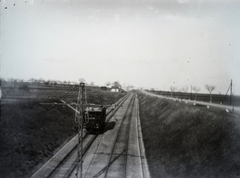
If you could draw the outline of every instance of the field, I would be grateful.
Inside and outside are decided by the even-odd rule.
[[[184,177],[182,178],[191,177],[240,177],[240,156],[239,152],[240,148],[240,116],[231,114],[221,110],[204,108],[192,106],[186,104],[148,96],[139,93],[140,116],[144,142],[150,172],[152,177]]]
[[[0,134],[0,173],[1,177],[11,178],[12,177],[30,177],[32,173],[56,152],[68,141],[76,134],[76,124],[74,120],[74,112],[66,106],[42,105],[39,103],[47,103],[60,102],[59,99],[63,99],[68,102],[76,102],[78,88],[74,86],[32,86],[30,85],[27,90],[23,90],[20,86],[10,87],[2,87],[3,97],[1,101],[1,111]],[[106,91],[101,91],[100,88],[94,87],[87,87],[88,102],[99,104],[111,104],[115,102],[120,98],[124,96],[125,93],[113,93]]]
[[[187,92],[189,93],[179,92],[175,92],[171,93],[170,91],[150,91],[153,93],[160,95],[171,97],[171,96],[176,98],[187,99],[200,101],[209,102],[210,100],[210,94],[198,93],[193,93]],[[234,95],[233,94],[232,99],[228,93],[228,95],[222,94],[212,94],[212,103],[221,104],[237,106],[240,106],[240,96],[236,95]]]

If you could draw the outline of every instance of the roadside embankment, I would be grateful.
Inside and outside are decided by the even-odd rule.
[[[209,110],[206,108],[192,106],[182,103],[149,96],[139,93],[138,95],[139,99],[140,115],[144,143],[151,177],[224,177],[240,177],[240,171],[240,116],[237,114],[228,113],[222,110],[216,109]]]

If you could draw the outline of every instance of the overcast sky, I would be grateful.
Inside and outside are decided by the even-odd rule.
[[[54,80],[78,81],[79,78],[84,78],[88,82],[92,81],[96,84],[103,85],[108,81],[112,82],[117,80],[122,84],[131,84],[137,87],[145,87],[163,90],[170,90],[170,86],[175,86],[179,89],[185,86],[195,85],[202,88],[200,92],[207,92],[203,85],[208,84],[217,86],[214,93],[226,93],[231,79],[233,79],[234,93],[240,95],[240,8],[240,1],[220,0],[91,0],[1,0],[1,77],[8,78],[18,78],[22,79],[39,78]]]

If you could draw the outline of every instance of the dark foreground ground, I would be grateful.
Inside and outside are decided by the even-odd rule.
[[[12,95],[6,95],[5,98],[12,98],[10,100],[6,99],[1,104],[0,139],[0,178],[30,177],[38,167],[51,157],[54,153],[58,151],[60,147],[69,141],[76,133],[76,124],[74,121],[74,112],[66,106],[62,106],[40,105],[41,102],[52,102],[54,101],[59,102],[58,97],[60,98],[68,92],[61,89],[57,90],[49,88],[43,91],[35,88],[24,94],[18,95],[18,89],[15,89]],[[116,93],[96,91],[88,91],[88,95],[90,95],[89,102],[99,104],[111,104],[115,102],[120,98],[124,96],[124,93]],[[66,102],[69,98],[71,102],[76,102],[77,91],[70,96],[65,97]],[[45,99],[50,98],[54,93],[54,99]]]
[[[140,115],[144,142],[150,173],[153,178],[166,177],[180,177],[184,178],[189,177],[211,177],[215,178],[224,177],[222,178],[240,177],[240,115],[234,115],[218,109],[210,110],[206,108],[199,108],[181,103],[147,96],[139,93]]]

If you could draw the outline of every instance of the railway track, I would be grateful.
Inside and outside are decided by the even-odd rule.
[[[131,99],[127,109],[120,123],[120,125],[117,131],[117,134],[113,141],[112,145],[110,145],[110,153],[108,156],[106,166],[97,173],[98,174],[92,175],[93,171],[88,171],[88,173],[85,177],[90,177],[97,178],[104,174],[103,177],[107,177],[108,175],[111,177],[126,177],[127,158],[128,146],[130,127],[131,123],[131,119],[135,96],[134,95]],[[120,169],[122,171],[115,171],[116,169]],[[93,164],[92,166],[96,167],[97,166]],[[123,165],[120,168],[119,165]],[[98,164],[98,162],[95,163]]]
[[[77,157],[77,147],[78,137],[77,135],[68,143],[58,152],[46,163],[34,174],[33,173],[32,177],[69,177],[73,172],[76,167]],[[129,96],[129,94],[126,95],[126,96],[121,99],[115,104],[114,108],[110,107],[110,109],[108,109],[107,114],[106,123],[108,123],[111,118],[115,113],[118,109]],[[86,153],[86,152],[89,148],[93,142],[98,136],[98,135],[83,134],[83,152]]]
[[[139,128],[138,105],[138,101],[136,98],[136,94],[132,94],[131,98],[126,101],[125,106],[121,110],[112,120],[116,122],[115,128],[109,132],[106,133],[94,141],[91,147],[85,156],[84,160],[82,177],[87,178],[91,177],[92,178],[123,177],[131,177],[141,178],[150,177],[147,169],[146,160],[143,147],[142,138]],[[73,178],[74,174],[69,177]]]
[[[117,108],[108,112],[107,119],[107,125],[110,125],[114,123],[114,129],[109,130],[103,134],[97,135],[85,134],[83,140],[83,156],[82,173],[80,177],[90,178],[105,177],[132,177],[141,178],[150,177],[148,172],[142,139],[140,128],[140,123],[138,115],[138,101],[135,93],[131,93],[123,98],[122,100],[117,103]],[[57,154],[32,176],[33,178],[40,177],[47,177],[51,178],[56,177],[67,177],[75,178],[77,174],[77,136],[76,139],[69,142],[65,147],[70,147],[67,149],[63,150]]]

